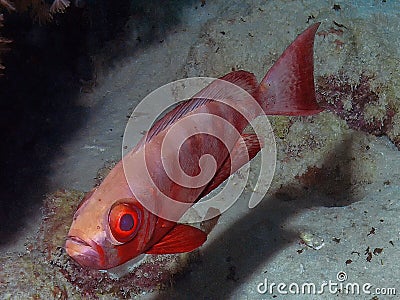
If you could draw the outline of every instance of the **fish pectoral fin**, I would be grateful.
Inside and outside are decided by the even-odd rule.
[[[201,230],[197,228],[188,225],[178,224],[161,240],[157,244],[153,245],[150,249],[145,252],[148,254],[168,254],[188,252],[192,251],[201,246],[205,242],[207,238],[207,234]]]
[[[203,191],[199,198],[201,198],[205,196],[220,185],[223,182],[232,174],[234,173],[250,160],[255,157],[257,153],[261,150],[262,146],[260,141],[255,133],[242,133],[242,139],[239,139],[233,148],[230,154],[230,160],[229,157],[213,177],[213,178],[207,186]]]

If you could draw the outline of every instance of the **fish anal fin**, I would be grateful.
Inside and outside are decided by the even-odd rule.
[[[178,224],[165,236],[161,240],[145,252],[148,254],[168,254],[188,252],[192,251],[198,248],[205,242],[207,238],[207,234],[201,230],[197,228],[187,225],[182,224]]]

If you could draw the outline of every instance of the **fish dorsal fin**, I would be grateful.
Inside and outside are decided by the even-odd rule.
[[[219,78],[221,79],[213,82],[198,93],[194,97],[198,97],[212,99],[226,99],[227,97],[231,97],[235,95],[235,93],[239,92],[239,96],[244,96],[240,92],[233,89],[226,89],[226,85],[224,85],[220,80],[224,80],[233,84],[248,92],[250,95],[254,95],[258,87],[258,82],[254,74],[243,70],[239,70],[237,71],[233,71]]]
[[[194,95],[192,99],[185,101],[179,104],[172,110],[164,115],[160,120],[156,121],[141,144],[149,142],[152,138],[184,116],[198,108],[216,99],[222,99],[227,92],[227,88],[222,88],[220,81],[216,80],[196,94]],[[257,89],[258,84],[254,74],[246,71],[235,71],[227,74],[219,79],[232,83],[247,91],[249,94],[253,95]]]
[[[207,238],[207,234],[201,230],[191,226],[182,224],[178,224],[165,236],[161,240],[145,252],[148,254],[168,254],[188,252],[192,251],[201,246],[205,242]]]
[[[316,101],[313,71],[314,71],[313,62],[313,47],[315,35],[320,23],[316,23],[308,28],[295,39],[287,48],[268,72],[260,84],[257,99],[267,115],[310,115],[322,111],[319,107]]]
[[[206,98],[193,98],[183,102],[177,105],[176,107],[155,123],[149,131],[146,137],[146,142],[149,142],[152,138],[165,129],[170,125],[176,122],[176,121],[192,111],[205,104],[212,101]]]

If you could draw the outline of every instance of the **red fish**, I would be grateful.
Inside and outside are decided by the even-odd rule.
[[[261,114],[302,116],[315,114],[321,111],[316,101],[313,72],[313,47],[315,34],[319,26],[318,22],[307,29],[288,47],[259,84],[253,74],[245,71],[234,71],[213,82],[191,99],[182,103],[153,125],[145,138],[130,152],[124,157],[125,165],[120,161],[99,186],[86,195],[76,211],[66,242],[66,251],[73,259],[83,266],[98,269],[108,269],[124,263],[144,253],[161,254],[189,252],[199,247],[206,241],[207,235],[199,229],[160,217],[146,209],[136,196],[148,198],[157,206],[162,200],[160,194],[164,194],[180,203],[191,205],[219,185],[233,173],[257,154],[262,147],[256,135],[243,133],[249,121],[240,113],[225,103],[213,100],[215,96],[224,95],[221,81],[232,83],[248,92],[255,99],[262,110],[249,112],[251,116],[255,117]],[[195,177],[200,173],[199,159],[205,154],[210,154],[214,159],[214,173],[212,179],[192,187],[177,183],[169,177],[163,166],[165,157],[161,157],[161,145],[173,125],[189,116],[196,117],[204,114],[213,115],[230,123],[243,139],[239,144],[238,137],[232,139],[233,143],[230,148],[214,137],[206,134],[200,134],[190,137],[179,150],[179,162],[184,172],[190,177]],[[224,132],[228,129],[208,119],[204,123],[222,135],[232,136]],[[161,193],[156,193],[143,176],[147,171]],[[144,166],[140,160],[144,153],[150,158]],[[126,175],[136,183],[134,191],[129,184]],[[246,102],[239,99],[232,99],[241,105],[247,106]],[[176,217],[181,216],[185,211],[177,209]],[[124,167],[129,169],[128,176],[124,172]],[[173,134],[179,135],[179,130]],[[170,152],[171,157],[176,153]],[[180,127],[182,131],[188,129]]]

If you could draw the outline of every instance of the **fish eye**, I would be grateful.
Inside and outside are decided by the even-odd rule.
[[[138,230],[140,221],[140,211],[135,205],[127,203],[117,203],[113,205],[110,211],[108,220],[110,229],[113,236],[117,241],[122,243],[130,241],[136,234]]]

